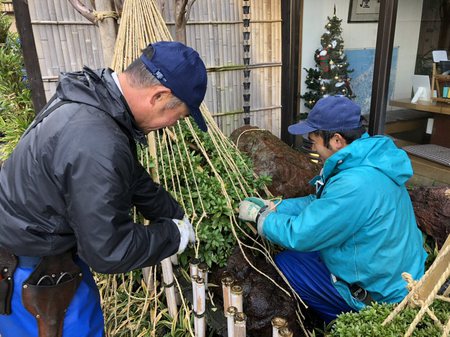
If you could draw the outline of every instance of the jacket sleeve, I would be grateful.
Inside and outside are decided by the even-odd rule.
[[[316,199],[316,195],[309,195],[304,197],[284,199],[280,204],[279,203],[276,207],[277,212],[289,215],[297,215],[303,211],[305,207],[309,205],[312,201]]]
[[[177,219],[182,219],[184,215],[184,211],[174,198],[161,186],[153,181],[147,171],[142,166],[140,163],[136,163],[136,171],[135,178],[133,182],[133,203],[136,207],[147,219],[152,220],[162,217]]]
[[[133,222],[131,217],[132,197],[133,177],[136,173],[136,166],[126,138],[122,133],[106,132],[104,125],[97,125],[90,119],[86,125],[78,125],[69,129],[59,142],[54,154],[55,174],[64,194],[68,221],[76,236],[78,255],[95,271],[103,273],[120,273],[155,264],[176,252],[179,245],[180,235],[176,226],[170,218],[174,215],[171,211],[163,218],[164,209],[162,205],[168,197],[155,186],[147,185],[148,194],[152,194],[158,208],[158,216],[147,226]],[[171,200],[169,209],[176,209]],[[148,202],[145,208],[149,209],[152,202]],[[155,199],[163,195],[162,201]]]
[[[325,188],[320,198],[312,201],[299,213],[294,215],[277,212],[270,213],[265,220],[263,224],[263,231],[265,236],[271,241],[289,249],[300,251],[312,251],[325,249],[332,246],[338,246],[350,238],[363,225],[367,215],[364,215],[364,211],[359,207],[361,198],[364,198],[364,190],[363,181],[359,182],[354,179],[350,180],[343,174],[330,179]]]

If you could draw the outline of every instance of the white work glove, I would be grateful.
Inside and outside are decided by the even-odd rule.
[[[263,223],[268,214],[272,212],[274,204],[270,201],[261,199],[260,198],[250,197],[251,198],[246,198],[240,203],[239,208],[239,219],[246,221],[257,222],[258,234],[263,235]]]
[[[194,244],[195,242],[195,233],[193,229],[193,227],[189,220],[185,215],[182,220],[178,219],[172,219],[172,221],[176,224],[178,229],[180,233],[180,241],[179,248],[177,252],[177,254],[179,254],[183,253],[189,243]]]

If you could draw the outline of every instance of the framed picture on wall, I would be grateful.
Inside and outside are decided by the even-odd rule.
[[[369,22],[377,22],[379,14],[380,6],[380,0],[350,0],[349,12],[348,17],[348,23]]]

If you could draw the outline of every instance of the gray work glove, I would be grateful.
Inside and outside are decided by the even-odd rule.
[[[239,216],[238,214],[239,219],[246,221],[257,222],[258,234],[263,235],[263,223],[268,214],[270,214],[274,210],[268,207],[274,204],[269,201],[258,198],[250,197],[251,198],[246,198],[242,201],[239,206]]]
[[[177,254],[179,254],[183,253],[189,243],[194,244],[196,239],[195,237],[195,233],[193,229],[193,227],[189,220],[185,215],[182,219],[172,219],[172,221],[176,224],[178,229],[180,233],[180,241],[179,248],[177,252]]]

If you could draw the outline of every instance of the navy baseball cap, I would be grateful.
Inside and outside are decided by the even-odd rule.
[[[140,58],[149,72],[155,76],[163,85],[171,90],[173,94],[187,105],[194,120],[202,131],[207,131],[207,126],[200,110],[200,106],[205,96],[207,85],[207,79],[206,68],[198,53],[193,49],[179,42],[166,41],[162,41],[151,44],[153,51],[153,56],[149,58],[142,54]]]
[[[320,99],[317,102],[309,113],[306,120],[289,126],[288,129],[289,133],[296,135],[304,135],[317,130],[332,131],[346,131],[356,129],[361,127],[361,109],[355,102],[344,96],[328,96]]]

